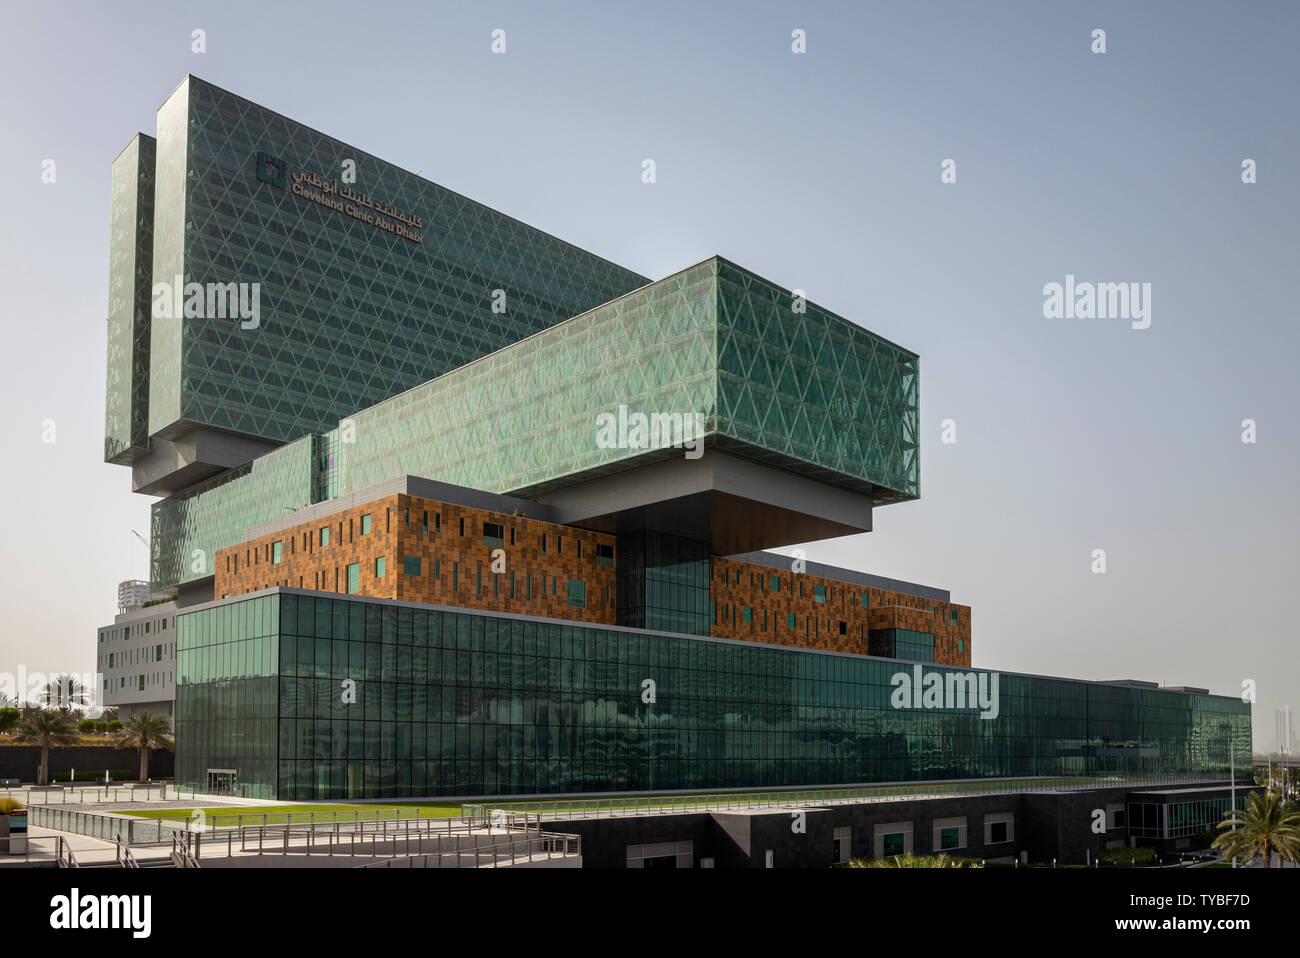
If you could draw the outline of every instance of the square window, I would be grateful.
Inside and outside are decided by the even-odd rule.
[[[586,585],[585,581],[579,580],[568,580],[567,587],[567,602],[568,606],[578,608],[586,608]]]
[[[989,844],[1004,842],[1008,840],[1007,821],[997,821],[990,824],[989,829],[990,833]]]
[[[774,575],[770,577],[769,589],[773,592],[779,592],[780,586],[780,581],[778,576]]]
[[[403,560],[403,574],[410,576],[420,576],[421,572],[421,558],[418,556],[404,555]]]
[[[869,594],[865,592],[861,594],[860,600],[862,608],[869,608]]]
[[[957,610],[949,610],[949,626],[955,627],[959,625],[959,615]]]
[[[905,834],[900,832],[883,835],[883,853],[887,856],[903,855],[905,846]]]
[[[744,622],[748,623],[753,621],[753,612],[752,607],[746,606],[742,608],[742,618]]]
[[[499,547],[504,546],[504,526],[497,523],[485,522],[482,524],[483,532],[483,538],[484,544]]]
[[[375,558],[375,578],[383,578],[386,573],[386,557],[380,557]]]
[[[827,600],[827,593],[825,585],[816,585],[814,591],[815,602],[819,604],[825,604]]]
[[[795,628],[796,624],[796,615],[793,613],[788,613],[786,617],[787,625],[791,629]]]
[[[838,630],[840,635],[847,635],[847,622],[841,620],[838,623]]]
[[[597,544],[596,549],[596,564],[604,566],[614,566],[614,546],[609,544]]]
[[[940,850],[946,850],[955,849],[960,847],[960,827],[947,827],[940,830]]]
[[[367,535],[371,533],[372,521],[372,517],[370,514],[366,514],[361,517],[361,535]]]

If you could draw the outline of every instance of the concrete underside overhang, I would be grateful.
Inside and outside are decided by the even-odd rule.
[[[243,437],[203,427],[191,427],[168,439],[156,436],[152,439],[149,451],[132,465],[132,492],[166,497],[189,488],[201,480],[241,465],[276,448],[278,443]]]
[[[538,494],[534,498],[550,507],[553,521],[613,533],[647,529],[708,541],[712,554],[727,555],[867,532],[872,528],[872,497],[713,449],[696,460],[678,456]]]

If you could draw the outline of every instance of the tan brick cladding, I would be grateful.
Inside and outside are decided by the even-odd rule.
[[[615,537],[520,516],[475,509],[402,494],[395,494],[217,552],[214,597],[248,593],[276,585],[339,593],[347,592],[347,565],[360,563],[359,595],[608,624],[615,623],[615,566],[598,564],[596,545],[615,547]],[[506,569],[498,575],[494,591],[491,554],[496,545],[484,542],[484,522],[502,525]],[[586,583],[586,607],[568,605],[568,581],[572,578]],[[420,558],[419,576],[403,573],[405,555]],[[282,541],[282,562],[272,562],[273,545]],[[320,528],[330,527],[330,544],[320,545]],[[361,534],[363,515],[371,515],[371,533]],[[385,558],[385,575],[377,578],[375,559]],[[515,591],[511,598],[511,572]]]
[[[868,633],[875,629],[901,628],[935,635],[935,663],[964,666],[971,665],[970,607],[804,574],[712,556],[711,565],[710,599],[715,603],[717,623],[710,628],[710,636],[865,655],[868,648]],[[826,587],[826,603],[816,601],[816,586]],[[752,622],[742,621],[745,606],[752,608]],[[770,591],[770,580],[777,577],[780,591]],[[787,615],[795,614],[795,628],[788,628]],[[957,625],[949,625],[950,612],[957,612]],[[868,594],[868,607],[862,607],[861,595]],[[845,623],[845,634],[840,634],[840,622]]]

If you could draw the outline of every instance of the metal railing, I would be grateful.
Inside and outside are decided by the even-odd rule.
[[[166,783],[155,784],[110,786],[95,785],[33,786],[0,789],[0,795],[17,799],[29,807],[34,806],[149,802],[176,800],[181,798],[182,794]],[[192,798],[211,798],[190,792]]]
[[[1221,784],[1221,780],[1199,776],[1103,776],[1094,775],[922,783],[910,783],[830,789],[800,789],[754,792],[596,798],[574,798],[543,801],[518,801],[506,799],[494,804],[462,803],[462,817],[472,821],[495,821],[506,815],[521,813],[548,820],[581,819],[618,815],[627,816],[736,811],[759,809],[870,803],[983,795],[1092,790],[1103,788],[1141,789],[1162,786],[1202,784]]]
[[[69,842],[61,836],[58,835],[56,849],[56,866],[60,868],[75,868],[79,867]]]
[[[278,824],[333,825],[353,824],[359,827],[405,821],[441,821],[441,819],[419,819],[420,808],[408,807],[368,810],[317,812],[276,812],[273,807],[262,813],[223,813],[219,807],[203,810],[203,816],[194,815],[187,819],[170,819],[141,817],[89,810],[37,805],[29,808],[31,825],[113,841],[121,838],[134,845],[169,841],[173,833],[227,827],[269,826]]]
[[[400,856],[361,864],[356,868],[407,868],[482,867],[490,863],[493,868],[525,861],[532,862],[557,858],[581,857],[581,836],[559,833],[544,833],[532,837],[503,839],[486,844],[476,844],[472,850],[445,850],[429,853]],[[472,865],[466,863],[472,859]]]
[[[190,839],[189,835],[174,835],[172,839],[172,848],[170,857],[174,865],[179,868],[199,868],[199,864],[189,847]]]

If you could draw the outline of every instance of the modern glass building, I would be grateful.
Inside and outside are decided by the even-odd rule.
[[[208,577],[214,552],[240,541],[242,529],[276,518],[286,509],[352,493],[405,474],[516,496],[536,497],[681,455],[674,429],[647,438],[645,446],[599,444],[596,417],[620,412],[698,417],[709,449],[862,496],[869,507],[919,497],[918,356],[810,302],[795,313],[791,294],[717,256],[348,416],[327,434],[310,435],[153,505],[153,580],[168,586]]]
[[[460,366],[645,284],[648,279],[191,75],[187,76],[157,111],[157,138],[139,133],[114,165],[105,460],[134,465],[136,489],[164,496],[273,447],[334,426],[341,417]],[[256,318],[209,309],[212,285],[222,295],[230,285],[256,295]],[[190,304],[186,283],[203,287],[203,305]]]
[[[895,707],[896,675],[913,673],[908,662],[614,627],[580,627],[564,621],[279,589],[197,608],[178,617],[177,784],[202,789],[209,768],[238,769],[240,790],[253,797],[306,800],[423,795],[461,796],[821,785],[1026,776],[1201,774],[1210,778],[1227,774],[1230,748],[1250,754],[1250,709],[1240,699],[1008,673],[998,674],[997,718],[982,719],[980,707]]]
[[[806,563],[767,550],[872,530],[874,510],[920,497],[918,355],[717,255],[655,282],[192,76],[159,108],[156,137],[138,133],[113,164],[105,460],[131,466],[133,490],[160,497],[152,506],[152,588],[177,590],[176,780],[187,788],[237,780],[239,793],[288,800],[779,787],[966,778],[1151,774],[1217,778],[1250,746],[1248,704],[1199,692],[972,670],[971,611],[940,589]]]

